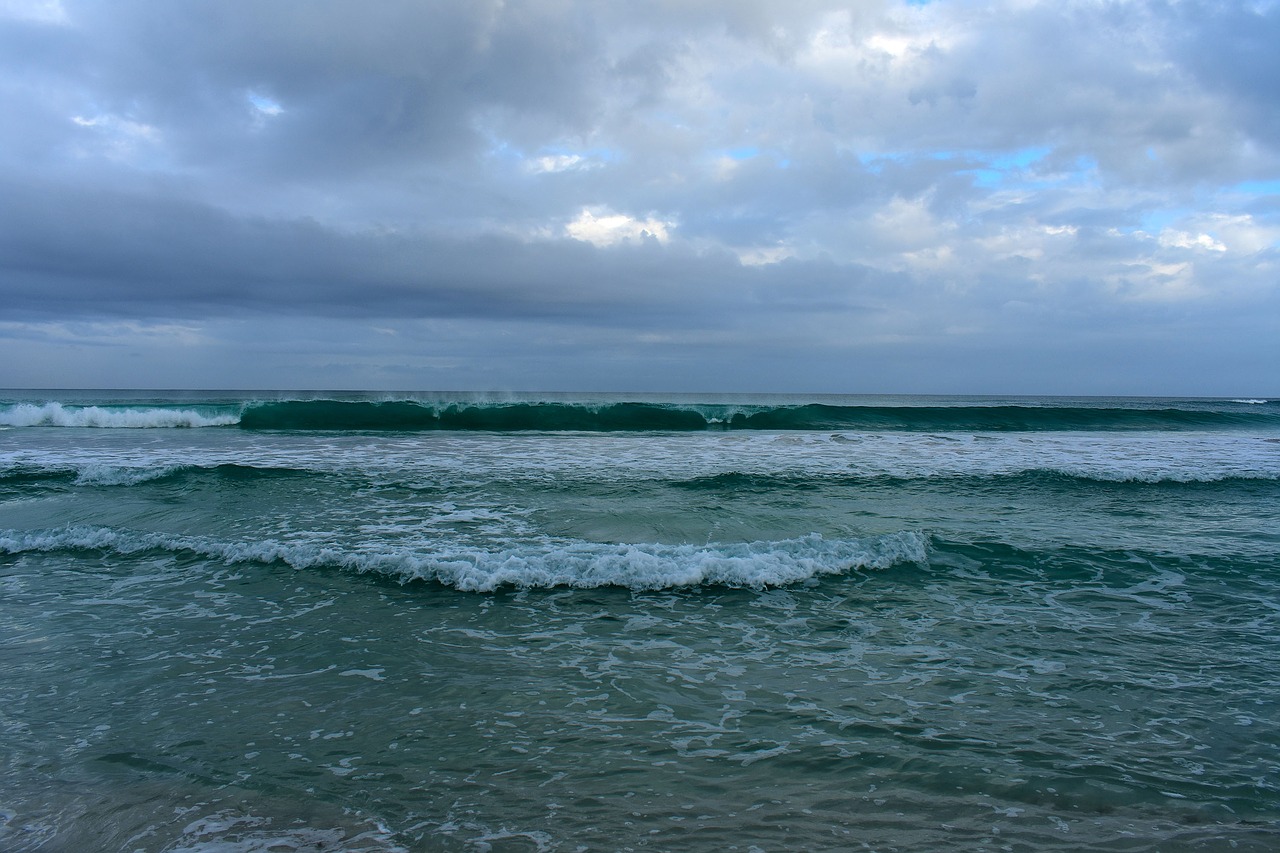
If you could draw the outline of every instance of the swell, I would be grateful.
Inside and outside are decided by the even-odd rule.
[[[888,568],[901,563],[924,564],[928,558],[928,538],[912,531],[858,539],[828,539],[815,535],[787,540],[701,545],[611,544],[572,540],[538,541],[516,548],[460,548],[444,543],[432,549],[390,546],[355,550],[321,542],[225,542],[203,537],[150,533],[99,527],[71,527],[32,532],[0,531],[0,554],[57,553],[98,557],[104,555],[130,556],[162,553],[217,560],[227,563],[281,564],[297,569],[328,568],[383,575],[403,582],[425,581],[469,592],[491,592],[501,588],[590,588],[616,586],[640,591],[701,586],[760,588],[784,586],[819,576]]]
[[[667,404],[630,402],[601,404],[553,403],[432,404],[409,401],[375,402],[308,400],[250,404],[240,416],[239,427],[256,430],[345,430],[618,431],[789,430],[942,431],[1029,431],[1259,428],[1280,427],[1280,418],[1271,407],[1179,408],[1142,408],[1091,406],[845,406],[814,404],[787,406],[746,406]]]

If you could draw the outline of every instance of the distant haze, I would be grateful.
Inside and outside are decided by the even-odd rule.
[[[1280,394],[1280,2],[1213,2],[744,0],[375,2],[176,2],[0,0],[0,386],[1223,395]]]

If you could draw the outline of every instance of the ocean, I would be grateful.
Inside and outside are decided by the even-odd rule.
[[[271,851],[1280,850],[1280,402],[1264,399],[1162,399],[0,391],[0,849],[7,851]]]

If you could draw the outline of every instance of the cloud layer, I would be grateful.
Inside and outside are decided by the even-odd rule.
[[[6,385],[583,389],[1237,394],[1273,391],[1280,350],[1280,10],[1276,2],[791,2],[715,0],[621,4],[587,2],[181,3],[6,1],[0,17],[0,353]]]

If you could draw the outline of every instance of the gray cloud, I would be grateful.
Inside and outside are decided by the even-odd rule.
[[[11,3],[0,20],[0,339],[90,376],[68,353],[89,349],[161,353],[209,383],[201,359],[222,348],[256,348],[277,385],[310,384],[348,343],[351,381],[432,384],[444,373],[493,384],[636,384],[655,365],[671,365],[671,382],[769,389],[868,390],[871,377],[921,390],[1124,390],[1165,387],[1164,365],[1187,361],[1186,380],[1204,392],[1226,381],[1272,382],[1276,335],[1280,66],[1271,47],[1280,28],[1276,3],[840,3],[722,2],[629,4],[496,2],[398,3]],[[414,350],[408,328],[370,334],[375,323],[448,323],[449,353]],[[121,360],[115,385],[159,382]],[[237,323],[278,331],[234,340]],[[500,353],[498,326],[518,345]]]

